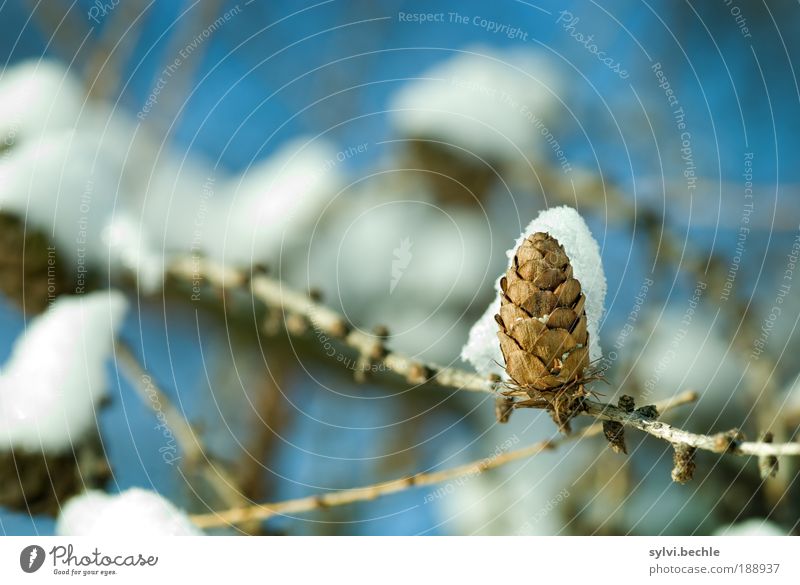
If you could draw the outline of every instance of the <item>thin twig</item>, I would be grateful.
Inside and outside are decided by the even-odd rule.
[[[125,2],[106,17],[108,20],[99,32],[86,63],[84,76],[88,87],[88,97],[95,100],[108,100],[112,103],[117,102],[117,92],[129,58],[132,54],[143,31],[148,11],[155,1],[151,0],[143,6],[141,2]]]
[[[196,89],[192,84],[194,76],[203,63],[203,56],[211,43],[204,40],[207,33],[215,34],[215,19],[219,18],[223,4],[222,0],[196,0],[181,12],[175,23],[175,31],[169,36],[169,43],[164,53],[165,67],[180,58],[180,66],[171,73],[169,84],[159,93],[159,106],[157,114],[160,119],[155,125],[163,129],[162,139],[166,142],[171,139]],[[190,47],[192,50],[188,58],[183,56]],[[164,69],[159,69],[157,75],[161,75]],[[231,10],[239,10],[238,5]],[[154,84],[159,81],[156,76]]]
[[[800,443],[791,443],[775,444],[763,442],[748,442],[740,440],[734,432],[719,433],[714,435],[705,435],[693,433],[644,416],[640,413],[636,412],[629,413],[615,406],[591,401],[585,401],[585,413],[598,418],[618,422],[624,425],[634,427],[655,437],[677,445],[687,445],[699,449],[719,453],[730,453],[738,455],[765,456],[773,456],[800,455]]]
[[[520,449],[506,452],[441,471],[421,473],[403,478],[357,488],[316,495],[275,503],[242,507],[213,513],[193,515],[192,520],[199,528],[209,528],[240,524],[257,520],[262,521],[277,515],[293,514],[312,511],[318,509],[372,500],[411,488],[439,483],[465,476],[476,475],[489,470],[554,449],[568,442],[602,434],[602,423],[596,422],[576,433],[538,442]],[[663,413],[681,405],[693,402],[697,399],[697,394],[691,390],[657,404],[658,410]]]
[[[194,465],[204,457],[202,443],[190,424],[182,414],[172,403],[144,368],[130,347],[125,342],[117,341],[115,345],[115,356],[131,384],[147,406],[159,415],[159,411],[169,423],[169,428],[181,450],[183,457],[189,465]]]
[[[446,387],[472,391],[494,393],[496,382],[475,373],[453,368],[421,363],[403,354],[388,350],[380,337],[350,328],[344,317],[333,310],[313,300],[307,295],[291,289],[281,282],[257,273],[249,281],[250,293],[268,308],[281,309],[287,315],[297,315],[306,318],[316,330],[332,338],[341,340],[344,344],[356,350],[360,356],[366,356],[371,360],[380,362],[388,369],[407,378],[418,376],[421,369],[425,371],[430,382]],[[235,290],[247,286],[249,280],[244,273],[238,270],[221,266],[204,258],[191,257],[178,260],[171,265],[170,274],[189,282],[201,279],[213,286],[227,290]]]
[[[47,41],[46,50],[51,50],[69,63],[77,58],[92,32],[92,28],[82,17],[80,11],[69,5],[41,0],[27,0],[26,4],[30,13],[32,21],[36,24]]]
[[[381,363],[389,370],[408,378],[413,378],[420,370],[425,371],[429,381],[447,387],[478,392],[497,393],[497,383],[480,375],[456,368],[420,363],[400,353],[389,350],[381,338],[350,328],[343,316],[306,295],[290,288],[280,281],[258,273],[249,278],[241,271],[221,266],[204,258],[191,257],[175,261],[170,271],[172,276],[194,283],[201,280],[224,290],[237,290],[248,286],[253,297],[263,303],[267,308],[281,310],[286,315],[300,316],[310,321],[314,328],[356,350],[360,355]],[[800,455],[800,443],[782,443],[746,442],[729,432],[712,435],[697,434],[667,425],[637,412],[629,413],[615,406],[587,399],[582,410],[576,414],[587,415],[633,427],[660,439],[676,444],[684,444],[703,450],[719,453],[725,452],[737,455],[773,456]]]
[[[225,505],[238,506],[248,501],[237,488],[234,480],[223,470],[216,466],[208,457],[200,438],[180,410],[175,407],[165,393],[160,389],[151,376],[143,367],[134,353],[128,345],[117,341],[115,349],[116,356],[129,380],[143,400],[157,414],[163,414],[189,468],[196,467],[204,479]]]

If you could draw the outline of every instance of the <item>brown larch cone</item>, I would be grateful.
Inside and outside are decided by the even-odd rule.
[[[579,281],[574,278],[569,258],[558,241],[547,233],[537,232],[525,240],[518,249],[511,265],[501,283],[501,311],[495,318],[499,326],[498,334],[507,372],[513,383],[508,395],[529,397],[516,405],[546,408],[552,412],[555,421],[563,429],[568,430],[568,421],[579,407],[581,399],[586,394],[583,385],[589,360],[589,344],[586,315],[584,308],[585,299]]]
[[[0,506],[16,511],[31,514],[57,515],[65,502],[72,497],[88,489],[102,489],[110,477],[110,469],[98,436],[85,438],[70,449],[61,453],[47,453],[22,449],[0,450]]]

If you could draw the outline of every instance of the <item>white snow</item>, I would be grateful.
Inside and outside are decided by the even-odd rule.
[[[87,100],[81,81],[65,66],[55,61],[43,60],[25,62],[6,69],[0,77],[0,111],[4,112],[0,125],[0,143],[11,148],[0,157],[0,208],[25,219],[28,227],[45,231],[59,248],[59,256],[74,270],[118,263],[128,269],[141,272],[142,287],[150,292],[163,280],[153,269],[154,264],[142,261],[151,250],[145,249],[149,238],[142,228],[137,228],[138,237],[133,237],[129,217],[137,207],[136,197],[155,160],[159,145],[124,111],[102,102]],[[119,210],[120,219],[111,218],[113,210]]]
[[[772,522],[765,519],[754,518],[740,522],[721,527],[713,533],[716,536],[786,536],[788,532]]]
[[[120,292],[108,290],[81,296],[63,296],[58,298],[45,313],[34,319],[14,345],[11,355],[0,374],[0,448],[16,447],[36,451],[62,452],[69,449],[96,426],[95,408],[106,389],[105,364],[113,349],[114,336],[120,327],[127,308],[127,301]]]
[[[53,238],[61,259],[73,268],[88,262],[97,262],[103,258],[101,232],[112,211],[117,190],[120,170],[99,152],[92,137],[82,133],[66,131],[15,148],[0,161],[0,209],[26,219],[26,225],[43,230]]]
[[[25,62],[0,73],[0,145],[11,147],[0,154],[0,209],[25,219],[27,226],[47,232],[59,249],[59,255],[71,269],[122,267],[137,274],[143,291],[151,292],[161,287],[166,255],[199,252],[242,268],[258,262],[272,263],[293,246],[315,220],[320,209],[337,190],[341,177],[341,157],[331,145],[321,139],[305,138],[284,145],[279,151],[235,178],[224,177],[211,164],[192,154],[183,157],[156,139],[126,112],[101,101],[86,101],[81,81],[59,62],[45,60]]]
[[[56,534],[62,536],[120,536],[131,537],[154,536],[195,536],[204,534],[190,520],[186,514],[157,493],[139,488],[132,488],[118,494],[111,495],[98,491],[89,491],[68,501],[61,511],[56,526]]]
[[[427,304],[434,307],[444,303],[455,304],[462,308],[473,298],[485,279],[490,258],[491,230],[486,219],[470,211],[441,208],[422,191],[409,193],[392,191],[384,182],[371,181],[366,188],[374,190],[358,197],[348,193],[349,199],[325,229],[314,236],[315,241],[308,260],[314,273],[324,275],[334,294],[359,305],[383,300],[395,305],[403,304],[398,299],[425,299]]]
[[[321,209],[337,191],[341,176],[337,167],[337,151],[324,141],[307,138],[293,141],[284,145],[275,153],[236,176],[227,176],[196,156],[177,157],[174,153],[163,152],[146,181],[145,196],[142,202],[142,222],[150,233],[142,235],[142,241],[153,241],[155,250],[162,250],[164,255],[199,253],[230,266],[245,268],[257,263],[274,264],[305,237]]]
[[[150,293],[160,290],[163,286],[165,258],[157,245],[152,242],[148,231],[141,221],[137,221],[132,214],[123,211],[114,215],[104,227],[101,236],[104,247],[108,252],[107,261],[110,267],[120,265],[129,273],[137,275],[139,285],[144,292]]]
[[[546,128],[555,118],[559,103],[558,96],[563,84],[553,66],[544,54],[522,49],[500,50],[482,45],[469,47],[433,67],[399,90],[390,105],[394,125],[402,135],[442,140],[489,158],[516,158],[522,155],[527,157],[542,147],[542,135],[537,120]]]
[[[87,99],[86,90],[81,80],[63,64],[54,60],[43,59],[25,61],[0,71],[0,112],[4,113],[0,121],[0,146],[32,145],[43,139],[71,130],[90,135],[96,151],[103,151],[105,158],[117,158],[117,163],[131,169],[135,179],[141,179],[143,168],[158,150],[158,145],[128,112],[112,103]]]
[[[93,268],[112,268],[119,265],[137,275],[142,289],[150,293],[159,289],[163,281],[162,246],[153,240],[150,227],[141,216],[141,202],[135,199],[130,169],[125,168],[134,158],[126,158],[122,152],[105,146],[100,135],[82,129],[57,132],[44,136],[39,140],[18,144],[0,160],[0,209],[24,219],[28,228],[41,230],[52,239],[60,259],[68,270],[85,272]],[[194,223],[184,215],[181,220],[191,227]]]
[[[205,222],[204,247],[208,257],[241,267],[247,267],[259,262],[274,263],[295,245],[306,240],[310,228],[315,224],[322,209],[339,189],[342,177],[336,151],[331,144],[319,139],[299,138],[285,145],[273,155],[249,168],[240,176],[221,186],[220,196],[209,200],[209,213]]]
[[[408,174],[385,172],[366,178],[347,189],[325,212],[318,229],[306,234],[307,245],[280,277],[299,289],[320,288],[326,301],[345,314],[349,320],[367,329],[379,324],[388,326],[391,333],[390,346],[426,361],[451,364],[457,358],[471,322],[462,318],[464,311],[495,277],[503,263],[491,250],[498,249],[494,239],[506,226],[495,228],[496,213],[483,216],[463,208],[440,206],[427,190],[427,184]],[[517,231],[512,227],[508,238],[516,236]]]
[[[543,211],[527,227],[507,253],[509,267],[517,249],[526,238],[536,232],[546,232],[558,240],[563,246],[572,264],[574,276],[580,282],[586,298],[585,307],[590,346],[590,360],[594,362],[602,357],[602,350],[599,343],[599,330],[604,311],[604,305],[607,285],[600,254],[600,248],[583,219],[573,207],[559,206]],[[470,363],[480,373],[486,375],[494,373],[505,377],[504,362],[497,336],[497,325],[494,319],[500,308],[500,275],[496,283],[497,297],[471,329],[468,340],[462,350],[461,358]]]
[[[81,113],[85,99],[85,93],[80,82],[59,62],[45,59],[26,61],[4,69],[0,75],[0,145],[10,146],[29,141],[35,141],[46,133],[73,128]]]

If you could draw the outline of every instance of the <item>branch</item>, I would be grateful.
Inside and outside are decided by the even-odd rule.
[[[792,443],[774,444],[766,442],[746,442],[741,439],[741,435],[736,430],[710,435],[698,434],[683,430],[645,416],[638,412],[627,412],[619,407],[587,400],[584,413],[605,420],[614,421],[626,426],[634,427],[655,437],[669,442],[675,445],[685,445],[699,449],[716,453],[730,453],[738,455],[762,456],[777,456],[800,455],[800,443]]]
[[[56,53],[61,53],[61,57],[68,63],[79,55],[87,40],[92,33],[92,29],[81,16],[79,9],[72,9],[75,5],[69,5],[52,2],[44,2],[40,0],[26,0],[26,4],[32,21],[36,24],[47,43],[45,50],[52,50]]]
[[[105,17],[106,21],[97,33],[97,39],[91,49],[85,65],[84,79],[87,86],[87,97],[96,100],[107,100],[114,104],[120,97],[117,93],[121,81],[126,81],[123,77],[129,58],[135,49],[143,30],[148,11],[152,5],[152,1],[148,3],[124,2]]]
[[[213,513],[193,515],[191,519],[200,528],[213,528],[265,520],[277,515],[295,514],[325,508],[372,500],[411,488],[439,483],[465,476],[477,475],[485,471],[497,468],[509,463],[534,456],[545,451],[551,451],[568,442],[601,434],[603,430],[602,423],[596,422],[577,433],[535,443],[523,448],[498,454],[449,469],[435,472],[421,473],[403,478],[357,488],[316,495],[275,503],[242,507]],[[688,391],[667,400],[659,402],[656,406],[660,412],[666,412],[679,406],[695,401],[698,395],[694,392]]]
[[[243,271],[221,266],[204,258],[190,257],[178,260],[171,266],[169,271],[172,276],[190,283],[202,280],[223,290],[237,290],[249,286],[251,294],[268,308],[283,310],[286,316],[302,317],[321,333],[335,339],[356,350],[367,363],[381,363],[389,370],[403,376],[412,383],[431,382],[445,387],[478,392],[494,393],[497,382],[478,374],[454,368],[422,363],[400,353],[389,350],[385,345],[382,334],[371,335],[351,328],[342,315],[314,300],[310,296],[289,288],[281,282],[270,278],[263,274],[254,273],[250,279]]]
[[[290,317],[306,319],[318,331],[337,339],[358,352],[362,359],[371,363],[380,362],[389,370],[403,376],[412,383],[432,382],[441,386],[478,392],[495,393],[499,386],[497,381],[461,369],[421,363],[386,347],[382,336],[368,334],[351,328],[342,315],[318,302],[310,296],[291,289],[281,282],[255,270],[250,276],[239,270],[222,266],[201,257],[182,258],[170,267],[170,275],[195,285],[203,280],[224,291],[246,289],[267,308],[283,311],[287,324],[291,322]],[[586,399],[582,410],[578,413],[636,428],[655,437],[677,445],[685,445],[706,451],[739,455],[772,456],[800,455],[800,443],[788,443],[744,442],[737,430],[713,435],[702,435],[676,428],[648,417],[640,412],[629,412],[616,406]]]
[[[193,464],[203,457],[203,448],[192,427],[179,410],[174,407],[166,395],[155,383],[149,373],[145,370],[132,350],[126,343],[117,341],[115,345],[115,355],[128,379],[144,402],[157,414],[162,413],[169,424],[169,428],[188,463]]]
[[[175,407],[167,396],[158,386],[141,364],[131,348],[126,343],[116,342],[115,354],[129,380],[145,403],[158,415],[162,414],[189,467],[198,467],[204,479],[225,505],[238,506],[248,501],[237,488],[234,480],[224,471],[215,466],[208,457],[199,438],[180,410]]]

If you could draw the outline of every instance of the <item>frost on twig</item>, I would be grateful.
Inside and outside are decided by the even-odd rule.
[[[249,277],[245,272],[205,259],[177,258],[168,271],[172,277],[190,285],[200,280],[205,286],[224,291],[247,290],[252,297],[269,309],[276,310],[285,321],[290,315],[296,315],[311,324],[316,332],[353,349],[360,356],[365,356],[374,363],[380,363],[387,370],[409,379],[425,379],[434,385],[476,392],[494,392],[496,382],[489,377],[460,369],[422,362],[405,354],[391,350],[386,346],[382,335],[371,334],[350,326],[344,316],[314,299],[306,293],[295,290],[284,283],[259,273]]]

